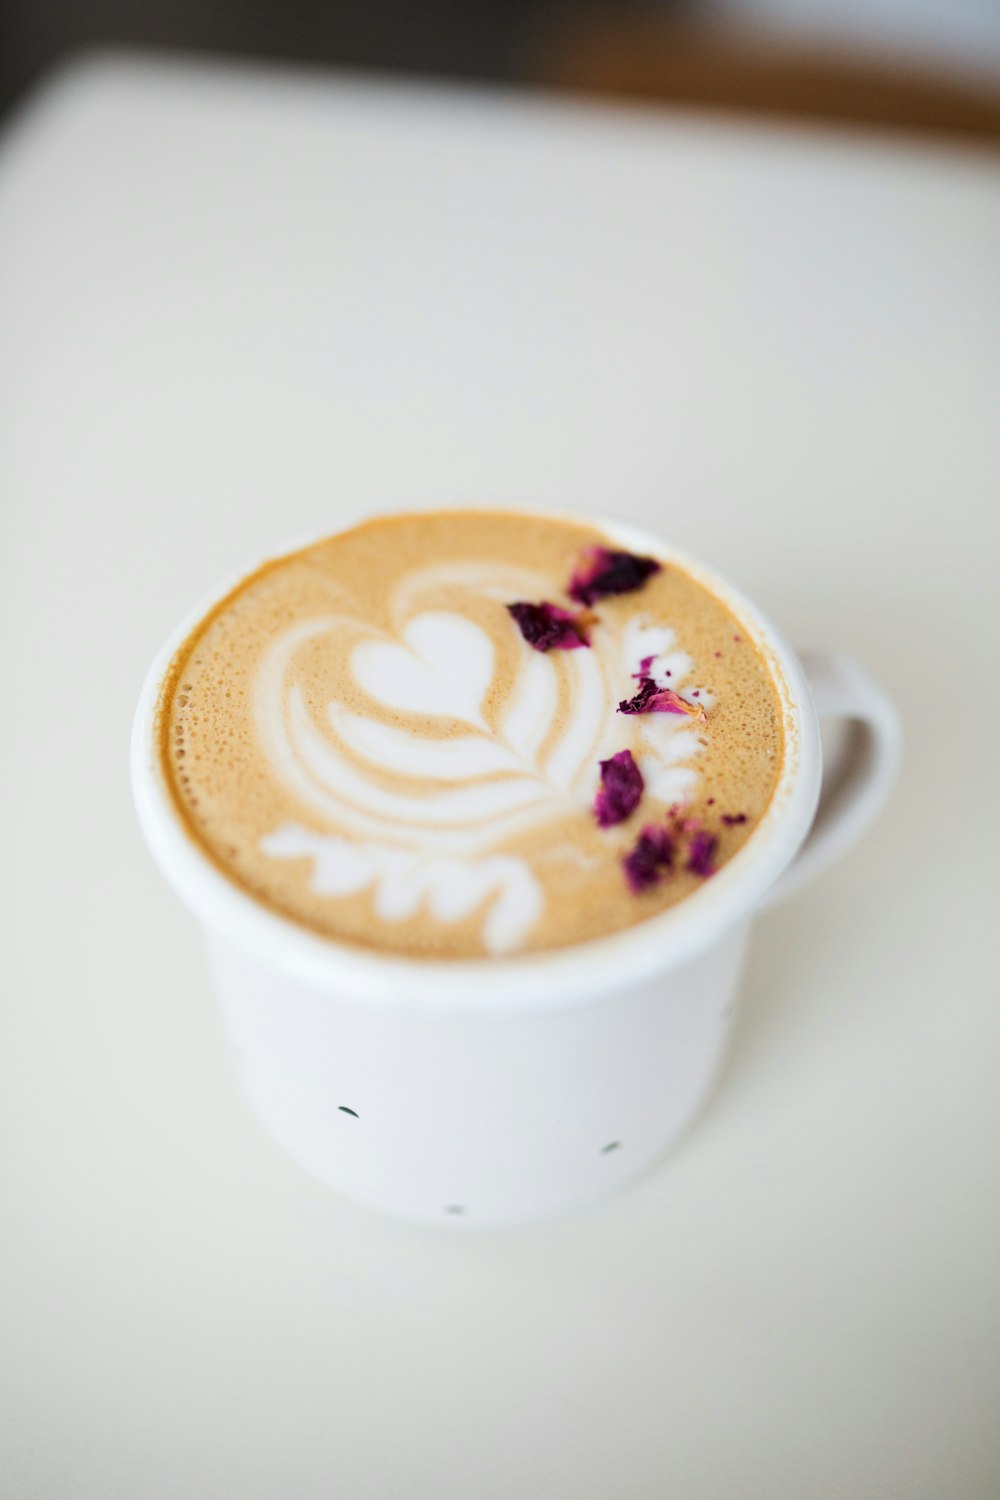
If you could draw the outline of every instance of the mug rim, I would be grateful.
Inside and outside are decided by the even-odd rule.
[[[586,512],[507,504],[476,504],[365,511],[345,519],[331,531],[288,542],[210,591],[168,634],[146,674],[136,710],[131,741],[132,790],[139,821],[151,852],[170,886],[203,925],[261,963],[281,969],[299,981],[345,992],[356,999],[426,1005],[466,1012],[546,1010],[581,1004],[609,991],[628,988],[694,959],[732,928],[749,919],[794,858],[812,824],[820,791],[821,755],[818,722],[803,669],[788,644],[759,608],[723,575],[641,527]],[[782,708],[783,765],[768,807],[745,845],[708,881],[677,904],[611,934],[535,953],[453,959],[427,959],[361,948],[318,933],[269,908],[228,878],[184,827],[166,785],[155,728],[162,686],[176,652],[215,606],[262,565],[371,521],[451,511],[512,514],[592,525],[626,549],[650,553],[685,570],[728,607],[769,668]]]

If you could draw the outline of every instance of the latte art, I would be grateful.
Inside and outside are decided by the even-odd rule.
[[[498,683],[498,653],[489,635],[464,613],[419,607],[444,588],[458,599],[477,590],[466,564],[450,573],[442,568],[406,580],[406,605],[416,611],[401,620],[395,639],[371,632],[364,621],[336,615],[307,620],[280,634],[263,659],[255,684],[257,728],[274,776],[309,807],[319,825],[331,820],[339,832],[321,833],[300,823],[286,823],[260,841],[263,852],[274,858],[312,858],[314,891],[340,895],[372,888],[374,909],[385,921],[414,916],[425,900],[439,922],[453,922],[483,907],[482,937],[490,952],[520,948],[544,907],[543,893],[527,859],[497,855],[511,837],[575,813],[585,817],[594,800],[599,760],[617,748],[623,731],[613,712],[617,695],[645,656],[654,655],[680,684],[690,675],[690,659],[673,650],[673,631],[632,622],[625,633],[613,621],[588,650],[552,657],[523,649],[511,634],[506,688]],[[682,801],[698,777],[691,764],[703,747],[697,736],[681,732],[678,722],[642,724],[645,772],[661,800]],[[307,641],[346,662],[352,688],[365,702],[361,713],[336,696],[309,708],[306,688],[295,672],[297,651]],[[506,591],[529,592],[539,584],[534,574],[509,572],[503,581]]]
[[[533,650],[522,637],[506,609],[512,600],[562,598],[575,554],[605,542],[595,531],[567,522],[463,511],[372,523],[271,565],[243,584],[179,653],[162,710],[166,764],[179,808],[212,857],[254,894],[287,915],[347,940],[415,953],[500,954],[547,946],[628,924],[692,889],[685,872],[638,900],[621,876],[621,861],[643,817],[716,804],[721,793],[744,820],[726,833],[734,853],[764,810],[781,762],[776,695],[765,669],[724,606],[677,569],[665,568],[635,592],[600,604],[581,650]],[[627,749],[641,773],[643,806],[617,829],[598,828],[594,813],[601,763]],[[616,711],[641,680],[676,695],[698,718],[662,712],[627,716]],[[731,786],[734,711],[760,731],[739,747],[753,774]]]

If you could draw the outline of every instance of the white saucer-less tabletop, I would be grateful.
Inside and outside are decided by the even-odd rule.
[[[997,769],[1000,342],[1000,169],[984,155],[317,75],[287,76],[106,58],[59,75],[9,128],[0,152],[0,550],[3,914],[0,1080],[0,1495],[18,1500],[857,1500],[991,1500],[1000,1490],[1000,1294]],[[332,527],[347,508],[472,500],[570,505],[629,516],[721,566],[800,644],[831,644],[864,658],[901,703],[908,734],[906,769],[891,810],[845,863],[759,925],[731,1057],[715,1103],[681,1151],[636,1188],[577,1219],[521,1232],[447,1234],[395,1226],[337,1199],[295,1169],[253,1122],[227,1056],[194,924],[169,894],[140,843],[126,782],[129,722],[144,666],[173,621],[222,576],[291,536]]]

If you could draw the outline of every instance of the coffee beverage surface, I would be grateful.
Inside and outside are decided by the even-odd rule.
[[[595,527],[573,521],[502,512],[455,511],[377,519],[268,564],[247,578],[207,615],[175,655],[161,690],[158,723],[163,775],[188,834],[228,877],[267,907],[321,934],[371,949],[439,959],[534,951],[571,944],[626,927],[689,896],[745,845],[769,805],[783,762],[782,710],[772,671],[727,606],[670,560],[620,573],[621,546]],[[511,604],[554,605],[556,610],[510,612]]]

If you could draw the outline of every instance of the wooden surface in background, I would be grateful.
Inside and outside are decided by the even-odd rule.
[[[660,17],[607,12],[555,24],[537,41],[527,68],[533,82],[550,87],[758,115],[1000,142],[1000,85],[932,65],[890,61],[885,58],[784,40],[770,35],[671,22]]]

